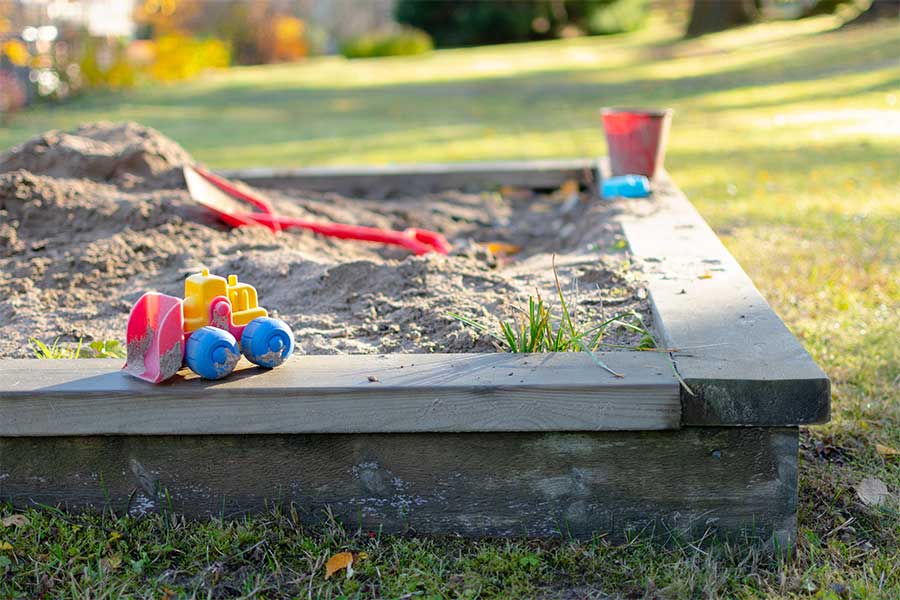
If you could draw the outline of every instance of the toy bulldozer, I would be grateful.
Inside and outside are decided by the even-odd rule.
[[[273,368],[284,362],[294,350],[294,338],[290,327],[283,321],[269,317],[267,311],[259,306],[256,289],[246,283],[238,283],[235,274],[226,279],[210,274],[207,268],[185,279],[185,299],[154,292],[144,294],[131,310],[127,328],[127,359],[123,370],[133,376],[152,383],[159,383],[171,377],[185,365],[204,379],[219,379],[231,374],[242,354],[251,362],[266,368]]]

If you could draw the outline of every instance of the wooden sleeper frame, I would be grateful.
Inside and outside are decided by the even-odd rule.
[[[775,314],[696,210],[664,173],[657,177],[651,199],[622,201],[618,218],[634,257],[643,264],[659,340],[674,352],[605,352],[601,359],[625,377],[615,378],[581,354],[470,354],[299,356],[269,373],[246,368],[226,380],[211,382],[189,376],[155,387],[121,375],[117,360],[0,360],[0,498],[16,505],[59,504],[71,509],[173,510],[193,516],[229,516],[290,502],[310,521],[320,520],[327,505],[350,525],[373,530],[478,536],[624,536],[629,532],[694,536],[710,531],[720,537],[791,545],[796,535],[798,426],[829,420],[830,381]],[[258,185],[289,182],[299,188],[371,194],[509,185],[552,190],[571,178],[592,188],[606,167],[601,161],[577,160],[356,169],[249,170],[227,174]]]

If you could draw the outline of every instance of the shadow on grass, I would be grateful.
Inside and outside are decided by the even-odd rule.
[[[4,137],[38,127],[68,126],[80,121],[98,119],[134,119],[164,131],[196,153],[217,156],[227,147],[239,156],[245,147],[254,147],[257,154],[265,157],[269,143],[278,162],[316,163],[328,159],[335,149],[314,144],[331,142],[346,149],[372,148],[389,155],[414,145],[427,146],[468,139],[473,143],[499,132],[519,136],[597,127],[597,109],[603,105],[675,105],[687,112],[697,112],[697,100],[702,96],[744,88],[821,81],[840,74],[877,72],[895,64],[900,48],[900,38],[880,36],[856,41],[852,47],[804,43],[792,53],[784,43],[776,45],[774,57],[764,44],[758,57],[738,66],[704,74],[679,77],[641,77],[642,69],[648,65],[641,56],[659,54],[663,48],[673,56],[677,45],[667,42],[637,51],[634,65],[621,67],[598,64],[589,69],[573,68],[491,77],[472,77],[449,81],[405,83],[356,87],[307,85],[283,81],[262,87],[223,78],[221,87],[188,85],[87,98],[64,107],[35,112],[33,122],[25,116]],[[878,82],[790,96],[787,102],[814,102],[900,88],[900,75]],[[737,104],[702,107],[705,113],[773,106],[786,100],[761,98]],[[634,78],[618,79],[634,68]]]

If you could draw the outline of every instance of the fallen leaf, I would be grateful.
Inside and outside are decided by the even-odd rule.
[[[163,595],[160,600],[174,600],[175,597],[176,599],[176,593],[172,590],[166,587],[163,587]]]
[[[698,279],[711,279],[713,276],[711,272],[707,270],[703,273],[699,275],[698,274]]]
[[[503,242],[490,242],[486,244],[487,249],[493,254],[498,255],[504,255],[508,256],[516,254],[521,251],[521,246],[516,245]]]
[[[353,554],[350,552],[340,552],[330,557],[325,566],[326,570],[325,578],[328,579],[336,572],[345,568],[348,570],[348,579],[352,574],[352,570]]]
[[[889,492],[886,486],[881,480],[874,478],[864,478],[856,487],[856,491],[858,496],[862,503],[868,506],[877,506],[882,504],[889,498]]]
[[[568,179],[560,187],[558,191],[558,197],[563,200],[568,200],[574,196],[577,197],[580,187],[579,182],[573,179]]]
[[[18,527],[25,526],[29,524],[29,519],[23,515],[19,514],[16,514],[0,519],[0,523],[5,527],[10,527],[14,526]]]
[[[516,199],[526,199],[532,196],[534,192],[530,189],[524,188],[519,188],[512,186],[500,186],[499,193],[501,198]]]
[[[13,546],[8,542],[0,542],[0,551],[11,551],[13,550]]]
[[[346,578],[351,578],[354,572],[352,565],[360,560],[367,558],[368,554],[364,552],[360,553],[341,552],[330,557],[325,566],[326,570],[326,579],[330,578],[334,573],[342,569],[346,569],[347,573]]]
[[[878,454],[884,457],[895,457],[900,456],[900,450],[892,447],[880,444],[876,444],[875,447]]]

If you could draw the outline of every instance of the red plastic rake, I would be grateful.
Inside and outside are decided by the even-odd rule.
[[[238,188],[234,184],[199,167],[184,166],[184,174],[191,198],[215,214],[224,222],[234,227],[250,225],[262,225],[274,231],[291,228],[303,228],[325,236],[381,243],[403,247],[418,255],[434,252],[447,255],[452,247],[441,233],[415,228],[400,231],[353,225],[314,221],[298,218],[276,215],[267,201],[259,195]]]

